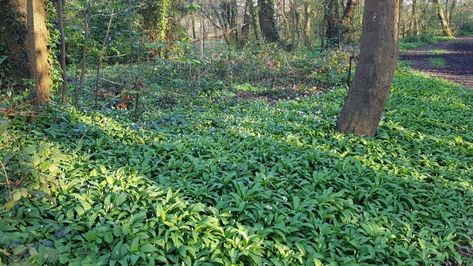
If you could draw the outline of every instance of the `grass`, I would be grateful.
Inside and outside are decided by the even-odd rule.
[[[428,52],[432,53],[430,54],[439,55],[448,54],[449,52],[448,50],[440,49],[434,49]]]
[[[424,35],[421,35],[417,36],[408,36],[400,39],[399,49],[402,51],[410,50],[419,48],[428,45],[432,45],[438,43],[438,42],[449,41],[454,39],[454,37],[438,36]]]
[[[197,265],[441,265],[449,260],[468,265],[473,262],[460,255],[459,248],[473,246],[473,123],[471,119],[473,92],[446,81],[432,78],[402,67],[397,74],[385,117],[376,138],[347,137],[335,132],[335,120],[347,91],[343,89],[268,104],[264,99],[250,100],[239,98],[236,93],[222,93],[218,100],[209,102],[205,96],[181,94],[177,103],[171,107],[159,107],[148,99],[139,120],[132,120],[130,112],[104,108],[97,112],[55,107],[48,108],[32,123],[21,117],[1,120],[0,157],[6,171],[0,171],[0,183],[10,182],[12,191],[2,190],[0,217],[0,256],[3,263],[13,264],[130,265],[142,264]],[[247,91],[262,91],[246,84],[234,87]]]
[[[432,57],[434,58],[429,58],[429,63],[433,66],[439,68],[445,67],[446,63],[445,59],[438,57]]]

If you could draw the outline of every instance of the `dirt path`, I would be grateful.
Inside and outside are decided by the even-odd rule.
[[[427,46],[417,49],[404,52],[400,55],[401,60],[408,61],[410,62],[413,68],[420,70],[434,76],[445,78],[461,84],[471,88],[473,88],[473,37],[462,37],[451,41],[441,42],[437,44]]]

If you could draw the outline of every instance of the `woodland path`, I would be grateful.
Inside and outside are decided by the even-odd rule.
[[[416,69],[424,72],[430,75],[447,79],[458,83],[468,87],[473,88],[473,37],[461,37],[450,41],[446,41],[412,50],[402,52],[400,58],[401,60],[410,62],[411,66]]]

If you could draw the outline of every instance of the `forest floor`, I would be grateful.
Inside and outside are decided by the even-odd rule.
[[[461,37],[453,40],[440,42],[436,44],[426,46],[404,52],[400,55],[402,60],[410,62],[411,66],[416,69],[424,72],[430,75],[447,79],[458,83],[468,87],[473,88],[473,37]]]
[[[473,91],[456,83],[428,75],[401,64],[396,73],[386,110],[376,138],[359,138],[342,135],[336,131],[336,121],[347,94],[345,82],[349,53],[340,51],[303,51],[290,54],[282,50],[274,56],[275,47],[267,46],[255,54],[253,50],[219,52],[205,59],[183,58],[182,62],[158,61],[133,65],[104,66],[103,75],[109,82],[94,90],[95,76],[91,74],[82,92],[80,108],[52,103],[31,119],[21,97],[0,97],[0,108],[13,111],[0,116],[0,265],[339,265],[473,265],[473,119]],[[125,88],[115,85],[143,81],[143,88]],[[430,61],[437,66],[447,62],[435,58]]]

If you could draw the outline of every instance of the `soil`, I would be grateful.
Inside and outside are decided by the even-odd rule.
[[[409,62],[413,68],[424,72],[430,75],[447,79],[458,83],[468,87],[473,88],[473,37],[461,37],[450,41],[441,42],[434,45],[430,45],[401,53],[400,59]]]

